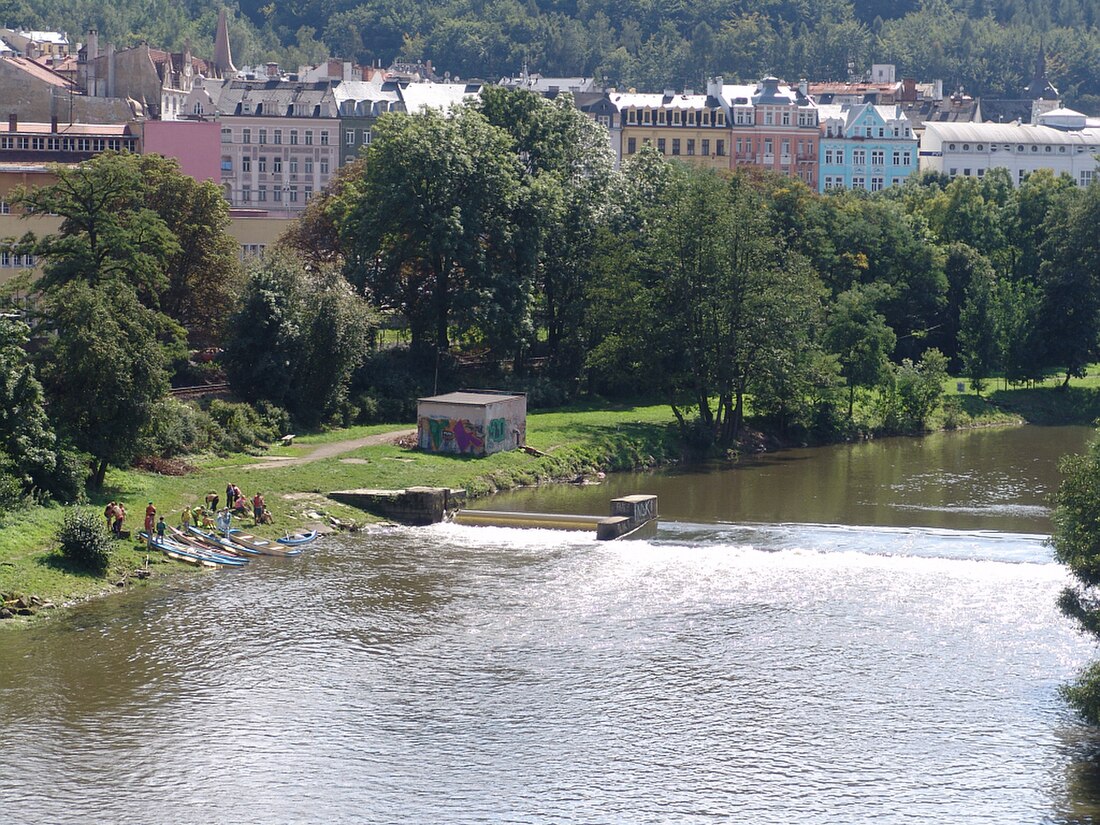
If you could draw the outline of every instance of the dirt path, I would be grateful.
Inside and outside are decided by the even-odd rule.
[[[246,465],[240,469],[268,469],[298,465],[333,457],[356,450],[363,447],[391,443],[399,439],[414,435],[418,430],[413,429],[398,430],[357,438],[323,444],[318,446],[305,455],[293,457],[274,458],[258,463]]]

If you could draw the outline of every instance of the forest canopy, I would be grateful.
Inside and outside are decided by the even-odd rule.
[[[287,4],[244,0],[231,6],[231,44],[238,64],[256,65],[272,59],[292,69],[332,56],[362,63],[387,65],[397,57],[431,61],[441,74],[492,81],[527,69],[547,75],[592,76],[613,87],[638,89],[703,88],[709,75],[749,81],[769,72],[788,79],[839,80],[865,75],[872,63],[895,63],[900,75],[943,80],[946,88],[988,97],[1018,98],[1032,77],[1040,44],[1045,48],[1049,76],[1069,104],[1089,113],[1100,113],[1100,0],[755,0],[702,0],[698,2],[637,0],[309,0]],[[119,47],[143,39],[166,48],[181,49],[188,40],[198,55],[211,54],[218,0],[185,0],[175,4],[96,0],[5,0],[0,6],[7,25],[68,30],[75,40],[91,26]]]

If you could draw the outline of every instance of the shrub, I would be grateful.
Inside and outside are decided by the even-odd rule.
[[[110,555],[111,539],[105,528],[103,520],[98,514],[86,509],[71,508],[66,511],[57,538],[62,555],[74,565],[90,572],[100,574],[106,571]]]
[[[279,435],[262,421],[257,411],[247,404],[226,402],[215,399],[211,401],[207,412],[216,426],[215,433],[218,449],[223,452],[241,452],[250,447],[260,446],[273,440]]]
[[[209,447],[211,428],[205,414],[193,405],[170,398],[164,398],[155,403],[150,421],[141,434],[141,453],[168,458],[184,454],[201,452]]]
[[[261,423],[267,430],[273,433],[275,437],[291,433],[292,429],[291,415],[287,410],[267,400],[260,400],[254,406]]]

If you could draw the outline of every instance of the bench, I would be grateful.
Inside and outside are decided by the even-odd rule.
[[[287,447],[291,446],[296,436],[295,434],[289,434],[282,436],[279,440],[282,446]]]

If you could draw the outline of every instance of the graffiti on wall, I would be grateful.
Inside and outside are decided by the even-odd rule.
[[[488,439],[491,444],[496,445],[504,441],[506,434],[506,420],[502,418],[491,419],[488,425]]]
[[[464,419],[446,419],[421,417],[418,423],[418,439],[420,449],[433,452],[464,454],[481,454],[485,452],[485,438],[482,427]]]

